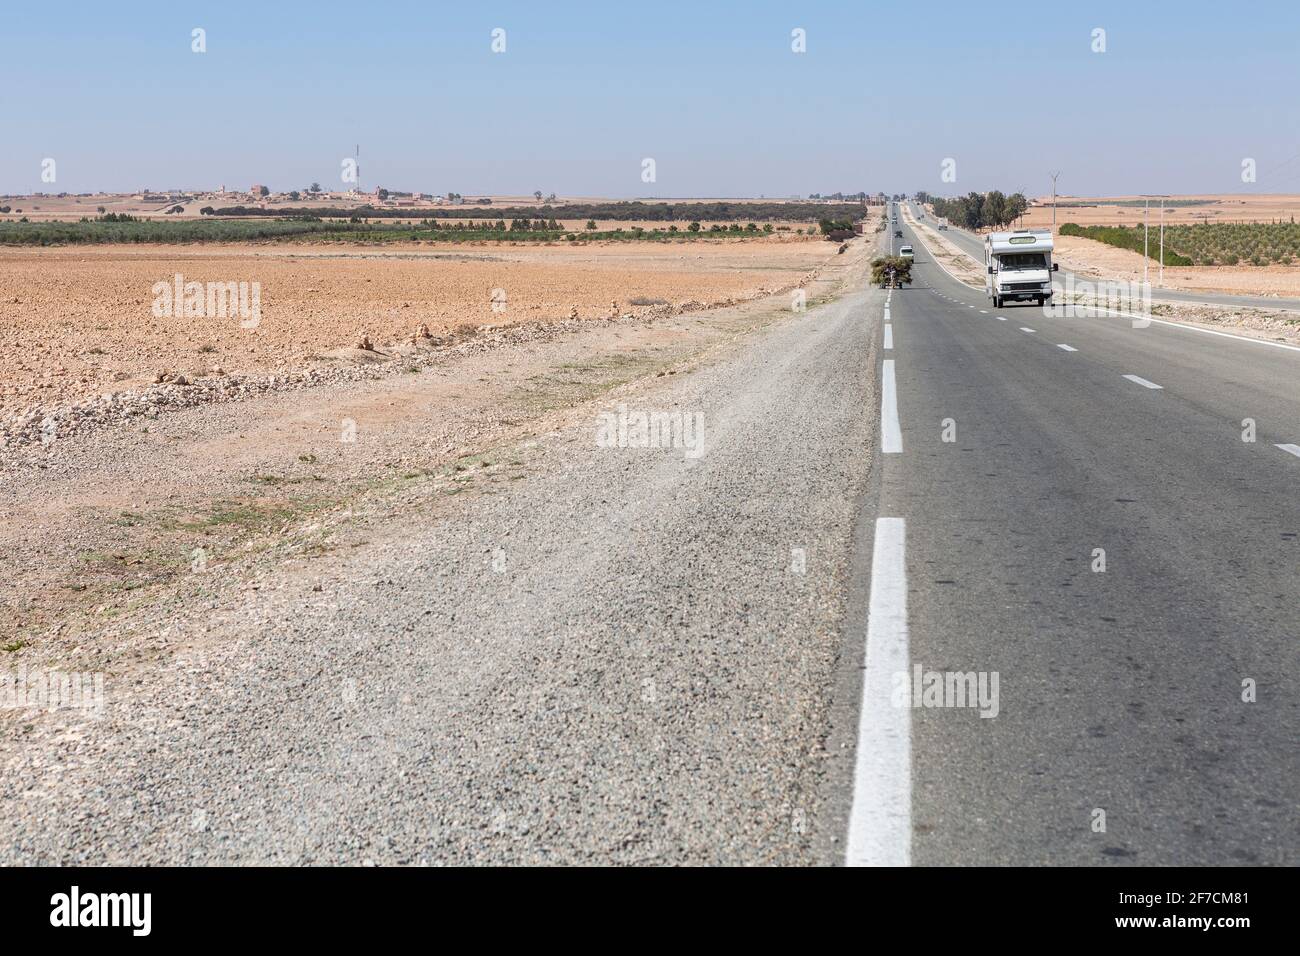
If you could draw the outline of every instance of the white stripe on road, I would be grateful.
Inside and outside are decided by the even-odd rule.
[[[1028,333],[1034,333],[1035,331],[1034,329],[1026,327],[1020,327],[1020,331]]]
[[[1124,378],[1149,389],[1162,389],[1162,386],[1156,384],[1150,381],[1135,375],[1130,374],[1126,374],[1122,376]]]
[[[845,860],[848,866],[908,866],[911,861],[911,787],[910,706],[894,707],[892,700],[893,674],[908,674],[909,660],[907,615],[906,536],[905,518],[880,516],[876,521],[853,793]]]
[[[884,349],[889,350],[893,349],[892,325],[884,325]]]
[[[1007,321],[1005,317],[1003,316],[997,316],[998,321]]]
[[[883,361],[882,374],[881,421],[881,436],[883,453],[892,454],[902,453],[902,442],[896,391],[894,360],[887,359]]]
[[[986,310],[979,310],[979,314],[988,314]]]
[[[1270,346],[1293,351],[1300,351],[1300,346],[1271,341],[1265,339],[1249,337],[1181,323],[1153,318],[1149,316],[1132,316],[1171,327],[1190,331],[1222,336],[1245,342]],[[1121,315],[1126,313],[1115,313]]]
[[[1061,343],[1057,347],[1065,351],[1070,352],[1077,352],[1077,349],[1067,344]]]
[[[1277,444],[1276,447],[1300,458],[1300,445],[1292,444]]]

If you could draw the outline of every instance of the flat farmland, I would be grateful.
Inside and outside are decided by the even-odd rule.
[[[572,317],[594,320],[652,309],[681,312],[773,294],[799,285],[837,250],[835,243],[783,235],[750,239],[646,243],[620,242],[574,245],[415,245],[404,247],[269,245],[98,246],[0,249],[0,412],[10,414],[35,406],[49,407],[144,381],[166,371],[195,378],[213,374],[289,372],[324,360],[323,353],[357,345],[365,335],[377,346],[409,340],[424,324],[435,337],[473,327],[551,322]],[[259,283],[260,317],[255,328],[244,328],[238,315],[155,316],[155,283],[173,284],[178,273],[186,283]]]
[[[1300,213],[1300,194],[1211,194],[1170,196],[1164,212],[1166,224],[1179,224],[1289,221]],[[1083,226],[1096,225],[1142,225],[1145,213],[1145,198],[1137,196],[1083,197],[1061,195],[1057,197],[1056,224],[1073,223]],[[1051,197],[1038,197],[1017,226],[1028,228],[1046,228],[1052,224]],[[1159,222],[1159,198],[1152,198],[1149,221],[1154,228]]]

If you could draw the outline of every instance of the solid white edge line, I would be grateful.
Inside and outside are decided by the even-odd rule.
[[[911,861],[911,707],[892,705],[894,674],[907,675],[909,667],[906,564],[906,520],[899,517],[880,517],[876,521],[853,791],[845,858],[847,866],[909,866]]]
[[[881,438],[882,452],[886,454],[897,454],[903,451],[897,399],[894,360],[885,359],[882,366],[881,405]]]
[[[1071,352],[1077,352],[1077,349],[1067,344],[1061,343],[1056,346],[1064,351]]]
[[[893,344],[892,325],[884,325],[884,333],[883,348],[887,350],[893,350]]]
[[[1215,330],[1128,313],[1114,312],[1107,312],[1110,314],[1142,319],[1177,329],[1227,337],[1235,340],[1274,347],[1282,349],[1300,352],[1300,346],[1279,343],[1257,338],[1253,338]],[[1232,308],[1229,306],[1218,306],[1222,308]]]
[[[1156,390],[1164,388],[1163,387],[1141,377],[1131,374],[1125,374],[1121,377],[1138,384],[1150,389]]]
[[[1300,445],[1287,443],[1285,444],[1277,444],[1274,446],[1297,457],[1300,457]]]

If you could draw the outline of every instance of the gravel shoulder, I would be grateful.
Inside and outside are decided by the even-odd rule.
[[[816,862],[831,691],[838,657],[852,525],[869,469],[875,424],[873,300],[881,293],[860,286],[867,250],[857,243],[808,287],[810,310],[799,314],[772,300],[661,322],[618,321],[546,342],[510,343],[396,380],[354,382],[165,414],[148,427],[88,434],[51,461],[7,473],[0,533],[25,562],[4,600],[28,615],[30,643],[6,654],[6,667],[103,674],[103,712],[11,710],[1,715],[0,861],[21,864],[77,863]],[[599,438],[603,413],[675,412],[700,425],[704,450],[612,446]],[[62,553],[99,543],[115,592],[85,571],[74,600],[43,608],[51,585],[76,564],[40,563],[53,542]],[[151,551],[167,554],[164,570],[135,563]],[[346,420],[355,424],[355,442],[338,440]]]

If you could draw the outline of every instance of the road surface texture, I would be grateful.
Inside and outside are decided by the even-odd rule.
[[[1295,864],[1300,604],[1300,354],[1263,343],[1114,318],[1051,319],[1032,306],[998,310],[941,271],[909,229],[917,254],[914,287],[890,293],[864,287],[739,339],[694,372],[639,381],[581,411],[571,426],[489,454],[519,465],[522,478],[459,496],[432,518],[419,509],[343,532],[328,555],[271,571],[204,606],[158,609],[159,644],[186,646],[114,693],[103,720],[43,721],[6,750],[0,809],[0,863],[480,863]],[[678,412],[698,428],[689,447],[645,447],[618,427],[622,412]],[[952,675],[972,674],[975,699],[958,699]]]

